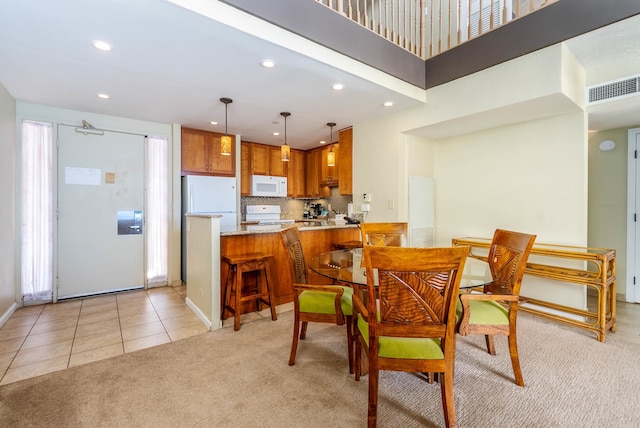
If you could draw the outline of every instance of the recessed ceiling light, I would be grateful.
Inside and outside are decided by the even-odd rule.
[[[109,43],[102,41],[98,40],[94,40],[96,41],[93,41],[93,46],[97,49],[101,50],[102,51],[111,51],[112,49],[111,45]]]
[[[344,89],[344,85],[339,83],[337,83],[333,85],[332,88],[333,89],[337,91],[339,91],[343,89]]]
[[[320,144],[326,144],[326,142],[327,141],[324,140],[320,141]]]
[[[390,107],[394,105],[395,104],[391,101],[387,101],[383,103],[383,106],[386,107]]]
[[[218,122],[214,121],[211,121],[210,124],[213,125],[218,125]]]
[[[278,132],[273,132],[274,137],[275,136],[279,136],[281,134]]]
[[[109,99],[109,95],[104,93],[98,93],[97,96],[102,99]]]
[[[275,61],[266,59],[268,60],[265,60],[261,61],[261,65],[266,68],[272,68],[276,66],[276,65]]]

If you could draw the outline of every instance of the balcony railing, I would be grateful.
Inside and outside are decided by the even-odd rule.
[[[315,0],[421,58],[427,59],[439,54],[512,21],[559,0]]]

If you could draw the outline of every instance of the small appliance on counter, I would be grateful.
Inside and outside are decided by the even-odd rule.
[[[322,214],[323,208],[322,204],[310,204],[309,209],[309,214],[308,218],[312,219],[317,218]]]
[[[294,223],[295,219],[281,219],[281,207],[278,205],[248,205],[246,208],[246,223],[255,223],[259,225],[271,225],[289,223]]]

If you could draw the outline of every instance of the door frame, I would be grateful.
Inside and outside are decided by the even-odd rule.
[[[26,102],[17,102],[15,120],[17,133],[16,137],[16,155],[21,154],[20,142],[22,137],[21,124],[23,120],[30,120],[50,123],[54,128],[61,124],[82,127],[82,119],[87,121],[98,129],[148,136],[152,135],[167,138],[167,168],[168,198],[167,204],[168,248],[167,285],[180,285],[180,224],[181,220],[180,207],[180,125],[127,118],[48,106]],[[16,237],[16,247],[17,255],[21,253],[20,239],[21,221],[21,204],[17,203],[15,221]],[[52,173],[54,177],[54,198],[57,198],[57,159],[53,157]],[[22,285],[20,275],[16,275],[15,288],[15,296],[22,296]],[[19,174],[22,168],[18,165],[17,174],[16,193],[17,197],[22,198],[20,188],[22,181]],[[18,257],[17,262],[17,272],[21,272],[21,263]],[[54,133],[54,156],[56,155],[56,137]],[[236,138],[238,154],[240,149],[240,139]],[[147,287],[163,286],[152,283]],[[238,172],[240,158],[236,157]],[[55,250],[53,264],[57,263]],[[55,281],[51,285],[55,290]]]
[[[54,123],[56,129],[55,136],[55,146],[52,173],[54,185],[53,195],[55,210],[55,222],[53,237],[53,262],[54,266],[53,277],[54,282],[53,287],[52,300],[53,304],[59,301],[59,253],[58,246],[59,236],[58,205],[59,201],[58,186],[59,169],[60,127],[76,128],[76,132],[83,132],[95,134],[103,137],[105,132],[130,135],[143,138],[143,156],[142,160],[143,174],[143,222],[142,267],[142,287],[135,287],[134,289],[148,289],[147,268],[147,244],[146,223],[147,201],[147,172],[146,157],[148,141],[147,135],[135,132],[131,132],[121,131],[103,128],[99,129],[94,128],[86,130],[79,126],[62,122]],[[105,293],[111,293],[115,291],[123,291],[129,288],[105,291]],[[85,297],[73,295],[67,298]],[[67,300],[66,296],[63,300]]]
[[[640,202],[640,189],[637,185],[637,178],[640,173],[638,166],[638,162],[637,153],[640,149],[640,128],[633,128],[628,130],[628,147],[627,212],[627,246],[626,269],[626,282],[625,286],[626,302],[640,302],[640,276],[637,271],[640,266],[636,266],[636,255],[640,249],[640,243],[636,240],[640,219],[635,220],[638,213],[637,207]]]

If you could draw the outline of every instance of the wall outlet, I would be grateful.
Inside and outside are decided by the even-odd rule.
[[[363,202],[368,203],[370,203],[372,200],[372,195],[368,193],[364,193],[366,194],[363,194]]]
[[[388,202],[388,209],[394,209],[395,207],[395,201],[393,199],[389,199]]]
[[[369,212],[370,210],[370,204],[366,203],[361,205],[361,211],[364,212]]]

